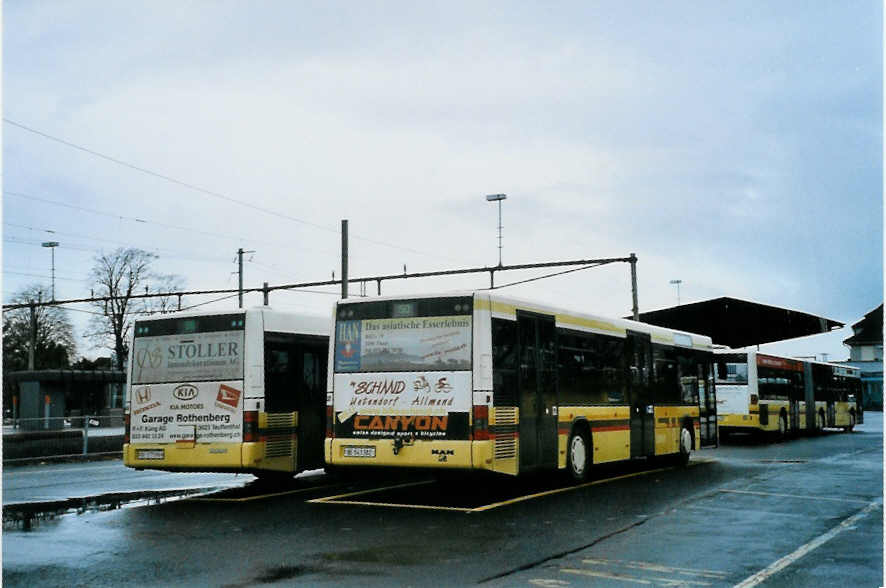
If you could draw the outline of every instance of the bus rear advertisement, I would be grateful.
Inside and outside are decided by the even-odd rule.
[[[185,312],[135,322],[132,342],[125,409],[124,464],[130,467],[180,471],[250,472],[259,475],[288,475],[304,469],[323,467],[322,448],[328,344],[328,320],[276,311],[266,307],[222,314]]]

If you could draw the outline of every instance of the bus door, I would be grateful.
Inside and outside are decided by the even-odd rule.
[[[324,467],[323,445],[325,437],[327,364],[328,346],[325,342],[317,341],[301,348],[301,381],[300,406],[298,423],[297,456],[297,470],[302,471],[309,469],[318,469]]]
[[[804,361],[804,394],[805,402],[806,430],[811,432],[816,430],[816,417],[815,394],[812,364]]]
[[[540,467],[556,467],[558,446],[556,373],[557,369],[555,320],[553,316],[535,315],[518,311],[519,370],[518,383],[520,471]]]
[[[789,394],[789,428],[792,433],[796,433],[800,428],[800,413],[799,404],[803,396],[802,373],[794,371],[790,373],[791,380]]]
[[[699,408],[700,432],[699,447],[713,447],[718,445],[717,426],[717,405],[712,366],[710,362],[700,362],[698,366]]]
[[[651,335],[631,331],[627,331],[626,347],[628,374],[628,383],[631,409],[630,424],[631,433],[630,437],[631,457],[654,456],[655,436],[654,405],[651,386],[652,363],[651,342]]]
[[[265,424],[260,423],[259,436],[265,443],[265,455],[267,468],[291,471],[323,467],[323,440],[325,436],[326,372],[325,358],[329,347],[319,338],[279,333],[267,333],[265,337]]]

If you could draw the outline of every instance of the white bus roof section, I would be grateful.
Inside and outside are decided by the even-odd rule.
[[[329,317],[286,311],[282,311],[263,306],[246,309],[216,310],[180,311],[136,319],[136,322],[151,320],[175,319],[210,316],[229,316],[243,314],[262,316],[264,331],[296,333],[329,337],[331,330],[331,322]]]
[[[263,315],[265,331],[295,333],[323,336],[328,337],[332,331],[331,318],[322,316],[282,311],[276,311],[267,307],[255,309]]]

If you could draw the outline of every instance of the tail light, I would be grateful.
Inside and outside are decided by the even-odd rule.
[[[332,405],[327,405],[326,410],[326,438],[334,438],[334,431],[333,426],[334,422],[333,418],[334,410]]]
[[[489,440],[490,438],[488,414],[489,412],[489,407],[485,405],[476,405],[473,407],[472,440]]]
[[[258,411],[244,411],[243,416],[243,442],[254,442],[258,441]]]
[[[123,440],[124,444],[130,443],[130,418],[131,420],[130,414],[126,413],[124,415],[124,436]]]
[[[758,403],[758,395],[754,394],[753,393],[750,397],[750,404],[753,405],[757,405]]]

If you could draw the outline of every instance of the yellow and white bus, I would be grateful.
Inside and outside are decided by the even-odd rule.
[[[721,351],[716,351],[719,428],[722,434],[741,433],[765,433],[783,438],[800,432],[815,433],[827,428],[842,428],[850,432],[863,419],[860,372],[857,368],[847,366],[782,357],[755,351]]]
[[[715,391],[712,370],[712,346],[710,338],[621,319],[611,319],[513,299],[484,291],[457,295],[341,300],[336,305],[334,337],[331,341],[325,458],[333,466],[391,466],[487,470],[512,475],[540,469],[567,469],[576,480],[584,480],[593,464],[669,455],[687,461],[691,450],[717,444]]]
[[[177,471],[247,472],[260,476],[283,475],[324,466],[323,450],[329,319],[259,308],[229,312],[182,312],[134,322],[130,351],[125,412],[124,464],[132,468]]]

